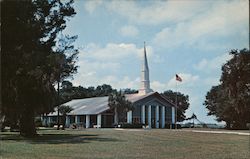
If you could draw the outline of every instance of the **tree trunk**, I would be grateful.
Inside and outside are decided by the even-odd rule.
[[[242,121],[238,121],[234,123],[233,128],[234,129],[243,129],[243,130],[247,129],[246,124],[246,122]]]
[[[59,109],[60,101],[59,103],[60,95],[59,93],[60,89],[59,84],[60,84],[58,80],[58,82],[57,85],[58,83],[57,87],[59,87],[57,89],[58,93],[57,91],[58,95],[57,100],[58,104],[58,108],[57,112],[58,110],[57,117],[57,129],[58,131],[60,127],[60,123],[59,116],[60,118]]]
[[[48,127],[48,117],[46,112],[45,119],[45,127]]]
[[[14,132],[20,129],[20,126],[18,124],[18,114],[17,116],[16,112],[12,112],[12,113],[9,117],[10,127],[10,131],[13,132]]]
[[[30,137],[36,136],[37,135],[36,130],[34,119],[34,111],[30,108],[24,108],[24,110],[21,115],[20,120],[20,132],[21,136]]]
[[[194,117],[193,119],[193,128],[195,128]]]
[[[116,106],[114,109],[115,114],[114,117],[114,124],[117,125],[119,121],[118,120],[118,112]]]
[[[1,117],[0,115],[0,124],[1,132],[3,132],[5,127],[4,123],[5,121],[5,115],[4,115],[0,113]]]
[[[231,129],[231,122],[230,121],[226,121],[226,129]]]
[[[63,115],[63,125],[62,130],[65,130],[66,119],[66,115]]]

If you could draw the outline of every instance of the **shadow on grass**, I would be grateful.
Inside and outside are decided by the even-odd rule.
[[[42,134],[32,138],[26,138],[21,136],[17,134],[4,134],[3,136],[2,134],[0,140],[5,141],[10,141],[27,142],[33,144],[71,144],[88,143],[93,141],[102,142],[115,142],[122,141],[117,139],[111,138],[105,138],[95,134]]]

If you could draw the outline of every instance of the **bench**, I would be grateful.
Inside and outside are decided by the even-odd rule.
[[[150,129],[149,125],[147,125],[145,126],[141,127],[144,129]]]
[[[57,128],[59,126],[55,125],[54,124],[53,128]],[[59,128],[63,128],[63,125],[60,125]]]
[[[101,128],[101,125],[93,125],[93,128]]]

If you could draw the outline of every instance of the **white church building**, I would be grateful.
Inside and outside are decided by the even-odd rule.
[[[165,128],[166,124],[175,124],[175,106],[173,103],[157,92],[155,92],[150,88],[149,71],[145,43],[144,45],[144,53],[141,74],[141,86],[138,93],[134,94],[129,94],[125,95],[126,99],[130,101],[134,107],[133,111],[128,111],[126,119],[127,123],[137,123],[144,124],[151,128]],[[108,96],[103,97],[98,97],[79,99],[74,99],[64,104],[73,108],[73,110],[67,115],[66,120],[66,128],[73,124],[81,125],[87,128],[94,127],[112,127],[114,123],[114,110],[111,110],[108,104]],[[57,117],[57,110],[47,116],[47,123],[56,123]]]

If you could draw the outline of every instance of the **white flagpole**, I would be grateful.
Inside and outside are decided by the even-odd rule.
[[[175,129],[177,129],[177,79],[176,81],[176,94],[175,107],[176,105],[175,112]]]

